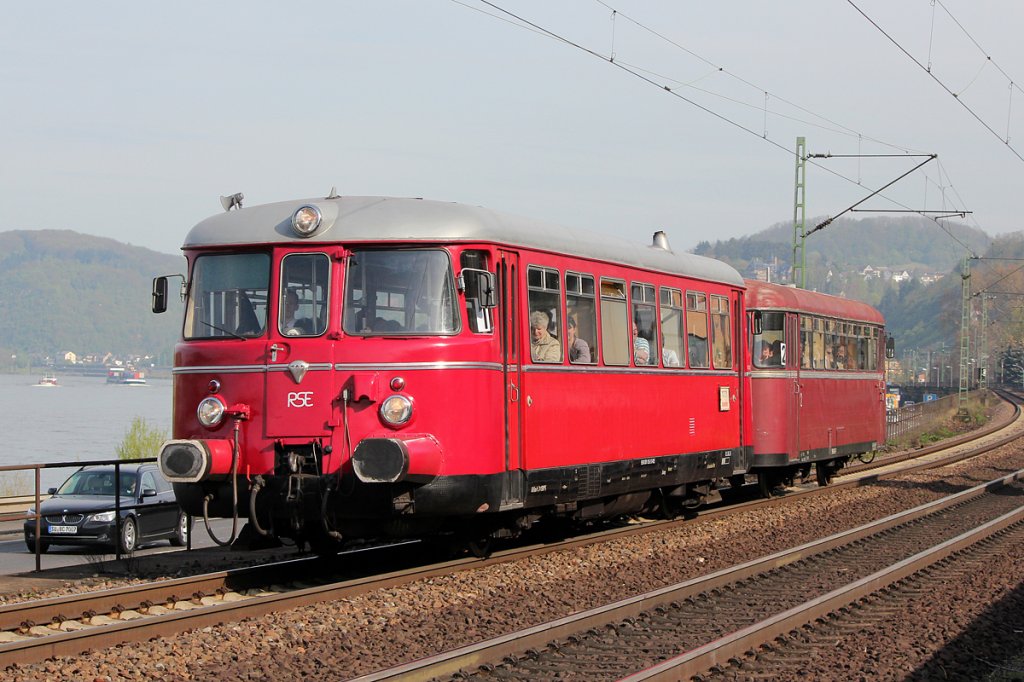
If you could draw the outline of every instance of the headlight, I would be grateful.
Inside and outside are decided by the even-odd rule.
[[[107,511],[90,516],[92,520],[98,522],[112,522],[115,517],[115,511]]]
[[[304,238],[312,235],[320,227],[322,220],[322,215],[320,210],[317,206],[306,205],[297,209],[292,218],[292,226],[297,235]]]
[[[410,400],[404,396],[400,395],[392,395],[383,401],[379,410],[381,418],[388,424],[394,426],[399,426],[408,422],[412,415],[412,404]]]
[[[226,408],[224,404],[219,398],[211,396],[204,399],[199,403],[197,410],[197,417],[201,424],[206,427],[213,427],[217,425],[222,421]]]

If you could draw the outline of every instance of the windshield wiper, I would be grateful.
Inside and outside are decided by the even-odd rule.
[[[235,332],[225,329],[202,320],[199,320],[200,323],[215,330],[231,336],[240,340],[246,340],[246,337]]]

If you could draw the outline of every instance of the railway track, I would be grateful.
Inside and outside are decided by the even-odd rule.
[[[51,656],[74,655],[83,651],[151,638],[324,601],[335,600],[423,579],[522,559],[529,556],[563,550],[632,535],[667,529],[689,522],[685,519],[638,523],[560,541],[522,547],[499,552],[485,560],[467,558],[424,565],[421,549],[410,552],[407,543],[346,553],[343,558],[343,572],[335,564],[309,557],[270,565],[228,571],[0,607],[0,667],[35,662]],[[813,487],[765,500],[757,500],[701,513],[722,516],[763,505],[786,504],[804,494],[827,494],[831,488]],[[906,471],[902,469],[881,473],[864,474],[862,479],[850,477],[836,485],[860,485]],[[924,466],[935,467],[947,462],[937,458]],[[395,569],[390,573],[378,574],[382,565]],[[997,446],[987,444],[974,455]],[[1000,437],[1000,444],[1011,436]]]
[[[862,598],[984,540],[1005,532],[1017,539],[1024,536],[1024,472],[1020,472],[849,531],[702,577],[426,659],[357,678],[356,682],[381,682],[385,680],[476,679],[527,680],[544,679],[631,680],[679,680],[700,674]]]

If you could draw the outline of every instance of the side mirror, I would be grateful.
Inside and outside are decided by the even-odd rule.
[[[478,290],[480,293],[481,306],[486,309],[496,308],[495,279],[495,275],[488,271],[479,272]]]
[[[47,494],[51,496],[57,493],[57,489],[56,487],[52,487],[47,490]]]
[[[150,488],[143,488],[141,496],[142,498],[153,497],[157,495],[157,490]]]
[[[165,312],[167,309],[168,280],[166,276],[160,276],[153,279],[152,296],[152,312],[157,314]]]
[[[753,334],[758,335],[762,334],[763,332],[762,314],[761,311],[754,311],[753,316]]]
[[[885,355],[887,359],[891,359],[895,358],[895,343],[894,338],[890,336],[891,337],[887,337],[885,347]]]

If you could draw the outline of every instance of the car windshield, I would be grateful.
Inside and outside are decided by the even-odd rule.
[[[115,489],[115,475],[113,471],[87,470],[77,472],[70,477],[60,488],[56,493],[60,495],[101,496],[113,496]],[[134,474],[121,473],[121,491],[123,495],[131,495],[134,491],[136,478]]]

